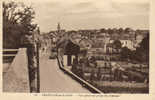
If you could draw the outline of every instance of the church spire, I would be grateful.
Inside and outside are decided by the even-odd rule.
[[[59,33],[61,29],[60,24],[59,22],[57,26],[57,30]]]

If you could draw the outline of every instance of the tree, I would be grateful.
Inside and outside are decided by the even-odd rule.
[[[138,29],[134,32],[136,32],[136,34],[140,34],[141,32],[142,31]]]
[[[112,29],[113,33],[117,33],[117,28],[114,28]]]
[[[126,47],[123,47],[121,50],[121,58],[122,60],[126,60],[130,59],[131,53],[132,53],[131,50]]]
[[[125,28],[124,32],[125,30],[125,33],[129,33],[131,29],[132,28],[126,27],[128,28]]]
[[[148,53],[149,51],[149,32],[145,38],[144,38],[140,44],[140,48],[146,52]]]
[[[109,35],[112,35],[113,34],[113,30],[110,28],[109,27],[107,31]]]
[[[113,44],[113,48],[117,50],[117,54],[118,53],[122,46],[122,45],[120,41],[121,40],[114,40]]]
[[[106,29],[104,28],[103,28],[99,30],[101,31],[99,32],[106,33]]]
[[[21,44],[21,38],[27,34],[28,35],[32,35],[33,31],[36,29],[37,25],[38,24],[33,24],[33,21],[35,13],[31,6],[27,6],[22,3],[18,3],[13,1],[9,2],[3,2],[3,47],[6,48],[18,48]]]
[[[149,62],[149,32],[145,38],[144,38],[140,44],[140,48],[139,46],[136,50],[136,59],[141,62]]]
[[[119,35],[120,34],[124,31],[123,28],[119,28],[118,31]]]

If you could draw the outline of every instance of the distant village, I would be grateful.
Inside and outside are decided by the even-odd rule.
[[[134,30],[130,28],[124,28],[126,29],[121,28],[115,29],[117,28],[109,29],[111,28],[106,29],[104,28],[96,30],[77,30],[65,31],[63,28],[62,30],[60,24],[58,24],[57,29],[56,31],[51,31],[47,33],[43,34],[42,34],[41,38],[45,38],[46,39],[41,39],[39,40],[43,40],[42,45],[43,49],[50,48],[47,46],[51,43],[54,48],[56,45],[56,41],[57,43],[66,39],[67,40],[69,40],[80,47],[81,51],[83,49],[87,49],[89,57],[90,56],[94,56],[98,54],[101,54],[105,56],[109,54],[117,54],[121,52],[121,48],[125,47],[126,48],[131,51],[135,51],[136,49],[136,48],[140,47],[140,43],[141,43],[143,39],[149,35],[149,30]],[[110,55],[106,58],[109,59]],[[115,44],[113,43],[116,42]],[[120,48],[119,46],[120,44]],[[51,45],[50,46],[51,48]]]

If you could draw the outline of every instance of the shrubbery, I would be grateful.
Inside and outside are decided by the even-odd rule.
[[[25,4],[18,2],[10,1],[12,2],[3,2],[3,48],[19,48],[22,43],[21,42],[21,41],[25,35],[32,35],[32,34],[37,27],[37,24],[33,24],[33,21],[32,21],[34,18],[35,13],[31,6],[26,6]]]

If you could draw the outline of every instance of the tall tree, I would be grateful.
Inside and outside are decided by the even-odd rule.
[[[137,54],[142,56],[140,57],[141,59],[141,61],[146,62],[150,61],[149,60],[149,32],[145,38],[144,38],[140,44],[140,46],[141,47],[137,48]]]
[[[107,29],[108,34],[112,35],[113,34],[113,30],[110,28]]]
[[[118,53],[120,49],[121,49],[122,45],[120,41],[121,40],[114,40],[113,44],[113,48],[117,50]]]
[[[123,47],[121,50],[121,58],[122,60],[126,60],[130,59],[131,53],[132,53],[131,50],[126,47]]]
[[[130,33],[128,32],[132,29],[128,27],[127,28],[126,27],[124,31],[126,32],[124,33]]]
[[[106,33],[107,32],[105,28],[103,28],[99,30],[101,31],[99,32]]]
[[[149,32],[145,38],[144,38],[140,44],[140,48],[144,50],[145,52],[149,52]]]
[[[33,24],[33,21],[35,13],[32,7],[30,6],[26,6],[25,4],[17,2],[12,1],[10,2],[3,2],[3,47],[6,48],[17,48],[19,47],[21,43],[21,39],[24,35],[29,34],[27,35],[32,35],[33,31],[36,29],[37,25],[38,24]]]
[[[123,28],[119,28],[118,31],[119,35],[120,34],[124,31]]]

